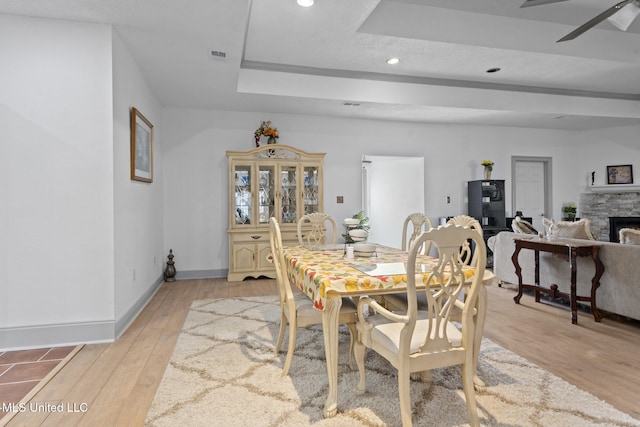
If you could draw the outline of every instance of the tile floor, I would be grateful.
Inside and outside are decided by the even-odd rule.
[[[60,347],[0,352],[0,404],[17,403],[25,396],[53,369],[75,349],[75,345],[66,347]],[[0,419],[5,414],[0,405]]]

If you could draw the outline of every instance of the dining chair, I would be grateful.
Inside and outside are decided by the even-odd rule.
[[[482,228],[478,220],[473,217],[466,215],[459,215],[453,217],[447,221],[447,224],[457,225],[470,228],[476,231],[482,239],[483,233]],[[466,265],[473,267],[477,266],[478,261],[472,246],[468,240],[460,247],[460,256]]]
[[[304,214],[297,222],[297,235],[300,246],[308,245],[309,246],[327,244],[327,230],[331,229],[331,243],[335,244],[337,240],[337,223],[333,217],[324,213],[315,212],[317,213]],[[303,235],[303,226],[308,223],[312,226],[307,234]]]
[[[286,268],[280,228],[276,219],[272,217],[269,224],[269,229],[272,259],[276,270],[276,278],[279,294],[281,314],[280,326],[275,349],[277,355],[283,342],[286,326],[289,325],[289,339],[287,353],[281,376],[286,376],[289,371],[295,347],[297,328],[320,324],[322,324],[322,312],[314,308],[312,300],[296,288],[292,288]],[[350,353],[349,358],[351,367],[354,345],[357,333],[356,324],[356,306],[350,298],[343,298],[339,316],[339,322],[347,325],[350,332]]]
[[[407,251],[408,251],[413,241],[424,231],[433,228],[430,218],[424,214],[419,212],[410,214],[404,221],[402,235],[402,244],[401,249]],[[428,254],[430,250],[430,244],[427,243],[422,249],[422,254]],[[410,224],[412,227],[408,228]]]
[[[432,229],[433,227],[429,217],[422,213],[417,212],[409,215],[405,218],[403,225],[401,249],[405,251],[409,251],[412,244],[415,240],[423,231]],[[377,301],[386,307],[392,310],[406,310],[406,294],[389,294],[387,295],[380,295],[375,297]],[[419,252],[428,255],[431,249],[431,242],[425,242]]]
[[[366,389],[365,352],[367,348],[373,350],[389,361],[398,371],[398,387],[402,423],[404,427],[412,426],[412,415],[410,399],[411,373],[422,372],[453,365],[461,365],[462,384],[471,426],[479,426],[473,379],[475,374],[473,342],[476,326],[474,317],[483,299],[479,299],[486,262],[486,247],[482,236],[470,228],[454,225],[447,225],[426,231],[417,238],[409,253],[407,265],[407,284],[408,306],[406,312],[391,312],[370,297],[361,297],[358,304],[358,339],[355,346],[355,355],[360,377],[356,392],[361,395]],[[416,262],[420,244],[430,242],[437,249],[439,262],[426,278],[427,288],[423,290],[416,290]],[[468,269],[459,255],[459,247],[468,240],[475,242],[478,265],[475,269]],[[417,294],[424,294],[428,302],[427,310],[418,310]],[[455,308],[461,309],[462,314],[458,328],[450,318]],[[458,299],[466,283],[470,282],[465,300]],[[374,309],[376,314],[364,317],[364,312]]]

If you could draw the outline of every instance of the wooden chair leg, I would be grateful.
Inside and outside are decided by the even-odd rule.
[[[411,427],[412,425],[411,400],[410,399],[410,386],[411,382],[410,378],[410,374],[407,369],[402,369],[402,368],[398,370],[398,378],[399,400],[400,404],[401,414],[402,423],[403,427]]]
[[[474,386],[474,376],[475,374],[473,361],[469,361],[461,366],[464,393],[469,415],[470,425],[476,427],[480,425],[477,409]]]
[[[354,357],[354,350],[355,344],[357,340],[358,334],[357,328],[355,323],[348,323],[347,326],[349,328],[350,334],[349,360],[349,365],[351,369],[354,369],[353,361]]]
[[[285,314],[283,311],[281,314],[281,318],[279,331],[277,341],[274,349],[276,356],[279,352],[284,338],[284,335],[287,323],[287,319]]]
[[[359,373],[359,382],[356,389],[356,395],[364,394],[366,390],[366,383],[365,368],[364,359],[366,348],[363,344],[356,340],[354,347],[354,354]]]
[[[289,322],[289,340],[287,353],[281,376],[285,376],[288,375],[294,352],[295,348],[297,328],[297,325],[295,321]]]

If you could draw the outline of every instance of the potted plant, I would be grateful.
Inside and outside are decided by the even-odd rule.
[[[564,216],[564,220],[574,221],[576,217],[577,209],[576,204],[573,202],[569,202],[564,205],[562,209]]]

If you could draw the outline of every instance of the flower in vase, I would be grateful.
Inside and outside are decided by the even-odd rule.
[[[269,138],[275,138],[275,139],[279,138],[279,133],[277,128],[271,126],[271,121],[262,121],[260,126],[254,133],[256,143],[256,147],[259,147],[259,140],[263,135]]]
[[[487,170],[492,171],[494,164],[494,162],[490,160],[482,160],[480,164],[486,168]]]

